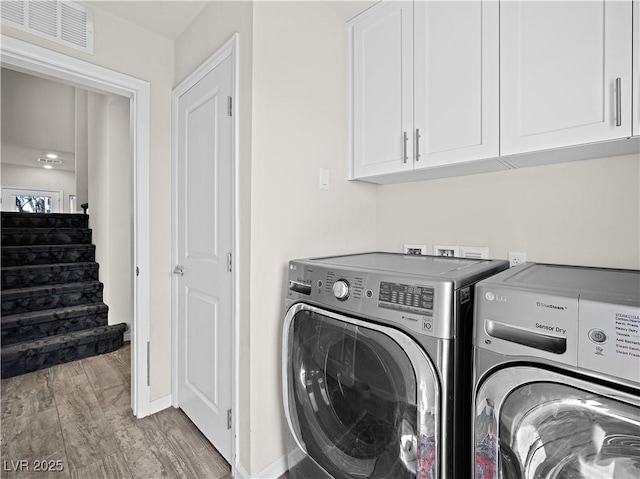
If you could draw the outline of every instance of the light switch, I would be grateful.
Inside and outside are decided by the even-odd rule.
[[[330,174],[329,170],[324,169],[320,167],[319,174],[319,186],[320,190],[329,190],[330,188]]]

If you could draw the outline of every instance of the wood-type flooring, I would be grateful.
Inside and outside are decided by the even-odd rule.
[[[0,478],[7,479],[162,479],[231,479],[230,467],[200,432],[180,410],[172,407],[142,419],[136,419],[132,414],[130,406],[130,348],[128,344],[114,352],[57,366],[1,381],[1,447]]]

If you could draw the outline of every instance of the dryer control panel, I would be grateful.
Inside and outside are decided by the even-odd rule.
[[[637,388],[640,384],[640,271],[526,263],[479,282],[476,286],[475,346],[513,358],[519,357],[541,361],[550,361],[578,369],[583,374],[588,374],[619,382],[625,381]]]

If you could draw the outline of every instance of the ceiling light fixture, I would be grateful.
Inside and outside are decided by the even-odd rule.
[[[52,159],[57,159],[58,157],[58,155],[54,153],[47,153],[46,156],[47,158]]]
[[[37,163],[41,163],[47,165],[58,165],[62,164],[62,160],[57,159],[53,159],[41,157],[37,158]]]
[[[43,166],[43,168],[48,169],[53,169],[53,167],[54,166],[50,165],[47,164]]]

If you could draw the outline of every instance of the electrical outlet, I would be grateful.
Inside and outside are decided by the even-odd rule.
[[[434,245],[433,251],[435,256],[458,257],[459,255],[459,246],[451,245]]]
[[[516,266],[522,264],[526,262],[526,253],[524,252],[509,252],[508,254],[508,258],[510,263],[510,267]]]
[[[404,254],[419,255],[426,255],[426,245],[404,244]]]

